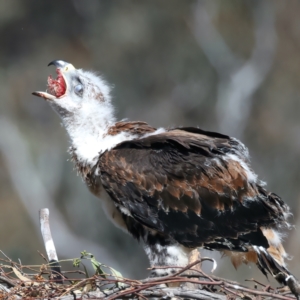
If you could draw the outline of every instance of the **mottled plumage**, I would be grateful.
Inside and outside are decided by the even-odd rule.
[[[143,138],[123,142],[101,156],[97,165],[102,184],[108,193],[115,202],[126,209],[135,220],[149,228],[168,235],[186,247],[199,247],[205,245],[209,247],[209,243],[221,238],[238,239],[243,234],[260,231],[260,226],[270,226],[285,222],[284,214],[287,208],[279,197],[265,191],[260,182],[249,180],[250,168],[244,169],[238,160],[247,161],[245,150],[240,143],[228,137],[202,131],[194,128],[171,130],[167,132]],[[232,248],[237,247],[235,240]],[[226,249],[232,245],[226,245]]]
[[[60,115],[70,137],[71,145],[70,151],[78,171],[93,194],[100,198],[108,215],[115,224],[142,242],[152,265],[167,265],[169,269],[152,271],[152,276],[172,272],[174,266],[185,266],[189,261],[189,256],[193,250],[199,247],[222,251],[230,257],[235,267],[242,263],[255,262],[264,274],[271,273],[279,282],[286,284],[291,275],[283,262],[286,255],[281,243],[281,230],[288,226],[287,219],[290,210],[278,195],[269,192],[250,167],[248,150],[240,141],[222,134],[210,132],[195,128],[156,129],[141,121],[132,122],[126,121],[116,122],[107,84],[92,73],[76,69],[71,65],[61,61],[55,61],[51,64],[57,65],[59,77],[49,89],[51,94],[40,92],[34,94],[45,98]],[[54,90],[60,90],[59,96]]]

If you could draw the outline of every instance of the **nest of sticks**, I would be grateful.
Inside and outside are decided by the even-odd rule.
[[[0,299],[60,299],[64,300],[83,299],[145,299],[151,298],[170,299],[204,299],[231,300],[235,299],[260,300],[273,299],[292,300],[297,298],[287,289],[277,289],[265,285],[253,279],[249,280],[253,282],[253,288],[248,287],[229,280],[204,273],[199,266],[203,261],[209,261],[213,263],[213,271],[217,266],[213,259],[205,257],[196,261],[184,268],[179,268],[175,274],[163,277],[138,280],[129,279],[122,276],[120,272],[97,261],[93,254],[83,251],[79,257],[74,259],[58,260],[54,244],[51,235],[49,221],[49,209],[41,209],[40,215],[41,230],[47,254],[47,257],[39,252],[42,261],[42,265],[24,265],[20,262],[14,262],[1,251],[2,255],[0,259]],[[91,264],[93,274],[91,275],[86,266],[87,262]],[[156,268],[170,268],[169,266]]]

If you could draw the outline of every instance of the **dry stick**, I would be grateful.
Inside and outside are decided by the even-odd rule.
[[[147,290],[149,291],[157,285],[164,283],[168,283],[173,281],[179,282],[183,282],[187,281],[199,284],[210,286],[214,286],[218,285],[219,286],[230,293],[238,295],[231,289],[244,293],[248,293],[253,295],[269,297],[273,299],[291,300],[296,298],[288,297],[283,295],[271,293],[269,292],[250,289],[242,286],[241,285],[231,284],[227,282],[222,279],[218,279],[220,280],[212,282],[204,281],[200,281],[190,280],[187,278],[169,276],[161,278],[154,279],[141,280],[141,282],[145,282],[145,284],[138,286],[133,287],[125,291],[123,291],[122,295],[125,296],[129,294],[138,292],[143,294]],[[119,294],[111,293],[109,299],[114,299],[120,296],[121,293],[117,293]],[[208,275],[203,273],[204,277]],[[159,289],[163,291],[166,288]],[[189,265],[190,267],[193,265]]]
[[[17,284],[16,283],[15,280],[12,280],[5,276],[2,276],[1,274],[0,278],[0,282],[4,282],[9,285],[13,287]]]
[[[50,229],[49,216],[49,210],[48,208],[44,208],[39,211],[41,230],[45,247],[47,254],[52,273],[54,274],[54,278],[59,280],[58,283],[63,283],[63,278],[61,274],[61,268],[59,264],[57,255],[54,243],[52,237]]]
[[[236,293],[234,292],[227,287],[229,286],[229,287],[241,292],[245,292],[250,294],[253,295],[270,297],[273,299],[292,300],[296,298],[293,298],[276,294],[267,292],[254,290],[238,287],[230,286],[232,285],[227,285],[222,282],[212,282],[206,283],[208,282],[200,281],[184,280],[184,277],[182,280],[178,280],[174,279],[178,282],[183,282],[187,281],[199,284],[208,285],[216,285],[221,287],[225,290],[234,294]],[[134,293],[139,292],[143,294],[144,290],[147,290],[152,288],[156,285],[155,284],[151,285],[144,286],[137,288],[136,288],[119,293],[116,295],[112,295],[107,299],[111,300]],[[159,282],[162,283],[167,283],[172,282],[171,280],[167,280],[164,282]],[[166,289],[161,289],[162,291]]]
[[[115,294],[117,293],[112,293],[108,299],[112,300],[124,295],[133,294],[131,293],[135,294],[141,291],[143,291],[149,288],[154,287],[162,283],[167,284],[165,283],[180,282],[185,283],[187,282],[196,284],[215,285],[219,285],[224,282],[220,281],[220,282],[213,281],[215,282],[199,281],[200,280],[187,279],[180,277],[175,277],[183,273],[184,271],[189,270],[194,266],[198,264],[202,261],[209,260],[214,262],[214,264],[215,264],[214,260],[206,257],[199,260],[198,260],[188,265],[184,268],[180,268],[182,269],[174,274],[173,274],[153,280],[153,279],[138,286],[132,286],[125,291],[118,293],[118,291],[116,296]]]
[[[172,299],[174,299],[174,295],[175,296],[177,300],[179,296],[181,300],[182,298],[186,299],[211,300],[223,300],[228,299],[226,296],[218,294],[213,294],[209,292],[202,290],[182,290],[171,288],[164,288],[164,289],[152,291],[152,290],[143,291],[143,295],[147,296],[149,300],[149,298],[156,298],[163,299],[167,297],[165,296],[172,295],[173,295]]]
[[[112,300],[122,296],[125,297],[131,294],[136,294],[138,293],[143,294],[147,290],[154,288],[155,286],[163,283],[178,282],[191,282],[204,285],[212,286],[219,285],[223,290],[238,296],[238,292],[244,293],[248,293],[253,295],[271,297],[274,299],[290,300],[295,298],[293,298],[264,291],[252,290],[248,288],[241,286],[242,285],[231,284],[221,279],[219,281],[215,281],[211,282],[194,280],[189,279],[180,277],[174,277],[179,275],[186,270],[193,267],[196,264],[200,261],[192,263],[178,272],[176,274],[160,278],[153,280],[149,279],[140,281],[145,283],[138,286],[132,286],[126,290],[121,292],[115,292],[109,295],[108,294],[108,299]],[[203,272],[204,277],[207,276]]]
[[[107,299],[109,300],[113,300],[126,295],[136,293],[145,290],[149,288],[152,288],[160,284],[165,284],[177,282],[185,283],[188,282],[196,284],[201,284],[203,285],[208,283],[206,281],[202,281],[190,279],[179,277],[169,278],[171,277],[167,276],[163,278],[165,279],[163,280],[158,280],[155,282],[149,282],[145,284],[143,284],[139,286],[131,287],[125,290],[115,294],[110,295]],[[210,282],[210,285],[220,285],[223,283],[221,282]]]

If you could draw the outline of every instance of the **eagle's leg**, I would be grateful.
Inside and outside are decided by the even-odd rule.
[[[144,238],[144,249],[149,259],[152,269],[149,277],[159,277],[168,276],[174,274],[180,270],[188,265],[191,258],[191,253],[194,249],[183,246],[175,241],[170,237],[161,234],[156,232],[147,232]]]
[[[144,237],[144,249],[149,259],[152,268],[151,270],[150,277],[158,277],[169,276],[178,272],[180,268],[184,268],[189,265],[201,259],[200,253],[197,248],[189,248],[182,245],[173,240],[172,238],[161,234],[156,232],[147,232]],[[201,271],[201,267],[200,263],[192,267],[195,270],[186,270],[183,275],[185,274],[190,275],[200,275],[197,271]],[[198,285],[186,283],[187,284],[183,284],[189,288],[195,289],[200,287]],[[168,286],[171,287],[178,287],[181,283],[169,283]]]
[[[189,264],[191,264],[197,261],[200,261],[201,259],[201,255],[198,249],[197,248],[193,250],[192,250],[189,255],[189,261],[188,259]],[[201,271],[201,263],[194,265],[193,268],[194,269]]]
[[[189,253],[188,263],[189,265],[197,261],[201,260],[201,255],[198,249],[196,248]],[[190,275],[198,275],[199,277],[199,273],[197,271],[201,271],[201,263],[199,263],[192,267],[193,270],[190,270],[192,269],[186,271],[185,274]],[[190,289],[196,289],[200,288],[200,286],[196,284],[190,283],[185,283],[184,286]]]

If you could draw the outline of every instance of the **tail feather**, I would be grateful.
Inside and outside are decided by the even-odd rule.
[[[282,240],[282,234],[275,229],[267,228],[261,228],[263,235],[267,238],[269,245],[268,249],[261,247],[257,246],[253,246],[253,250],[257,253],[257,264],[259,269],[266,275],[267,272],[271,274],[278,282],[282,284],[287,285],[286,277],[293,276],[286,267],[284,259],[285,260],[288,256],[281,242]]]
[[[300,295],[300,285],[298,281],[294,276],[287,268],[285,264],[284,259],[288,257],[281,243],[281,234],[276,231],[276,230],[268,228],[261,228],[264,235],[267,238],[269,246],[268,249],[262,246],[252,245],[248,245],[247,248],[248,251],[244,252],[232,251],[227,250],[223,250],[223,253],[231,258],[231,260],[235,268],[236,268],[243,263],[247,264],[252,262],[256,264],[261,272],[268,278],[268,274],[272,275],[280,284],[288,286],[293,294],[299,299]]]
[[[276,260],[269,252],[269,251],[262,247],[252,246],[255,251],[257,255],[257,266],[266,277],[268,273],[272,275],[278,282],[284,285],[286,285],[286,279],[288,276],[292,276],[292,275],[289,271],[285,266],[286,265],[279,264]]]
[[[257,266],[265,276],[269,273],[280,283],[289,287],[291,291],[296,297],[298,299],[300,299],[300,284],[291,272],[287,269],[285,265],[280,264],[272,255],[269,251],[270,248],[266,249],[262,247],[252,246],[257,255]]]

